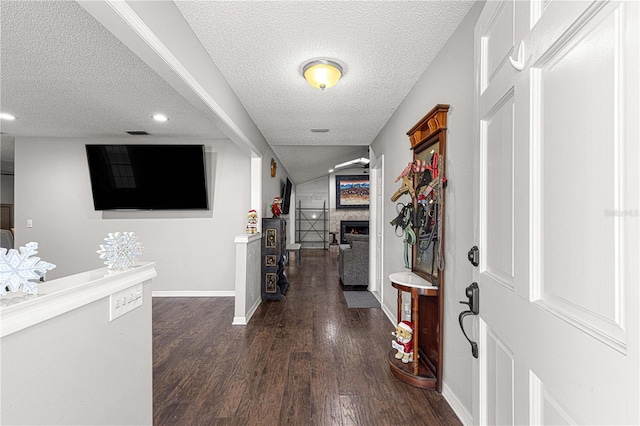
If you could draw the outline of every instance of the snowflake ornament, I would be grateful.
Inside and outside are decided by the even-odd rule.
[[[109,233],[107,238],[104,238],[106,245],[100,245],[100,250],[96,251],[101,259],[105,259],[104,264],[108,265],[108,269],[117,270],[125,269],[133,267],[143,248],[139,242],[137,236],[132,232],[117,232],[113,233]]]
[[[38,243],[34,242],[30,242],[23,247],[19,247],[19,250],[13,249],[8,250],[4,248],[0,249],[0,295],[7,295],[7,288],[16,293],[22,285],[23,293],[37,294],[37,287],[39,279],[48,271],[57,266],[47,262],[41,261],[39,257],[32,256],[37,254]],[[35,282],[30,281],[35,279]]]

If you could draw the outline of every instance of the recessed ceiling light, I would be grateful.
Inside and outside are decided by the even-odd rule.
[[[151,117],[156,121],[160,122],[164,122],[168,121],[168,117],[162,114],[156,114]]]
[[[7,120],[11,121],[16,119],[16,117],[8,113],[0,113],[0,119]]]
[[[329,169],[328,171],[329,173],[333,173],[334,171],[334,169]]]

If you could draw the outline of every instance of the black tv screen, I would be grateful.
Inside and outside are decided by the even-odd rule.
[[[195,210],[208,209],[204,145],[86,145],[86,149],[95,210],[137,209],[142,210]]]
[[[292,185],[291,181],[287,178],[282,193],[282,213],[285,214],[289,214],[290,208],[291,193],[292,189]]]

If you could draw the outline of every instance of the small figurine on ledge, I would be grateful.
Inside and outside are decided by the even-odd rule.
[[[282,213],[281,205],[282,203],[281,197],[277,196],[275,197],[274,198],[272,205],[271,203],[271,208],[273,216],[273,218],[279,218]]]
[[[258,232],[257,225],[257,220],[258,216],[256,210],[251,209],[248,213],[248,222],[246,228],[246,233],[249,234],[254,234]]]
[[[392,347],[397,350],[395,357],[397,359],[401,359],[404,364],[413,361],[413,343],[412,339],[413,331],[413,324],[407,320],[403,320],[398,325],[395,332],[391,334],[397,338],[392,343]]]

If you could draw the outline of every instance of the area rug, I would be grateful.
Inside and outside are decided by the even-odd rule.
[[[343,291],[343,294],[347,303],[348,308],[380,308],[380,304],[376,298],[371,292],[367,291]]]

